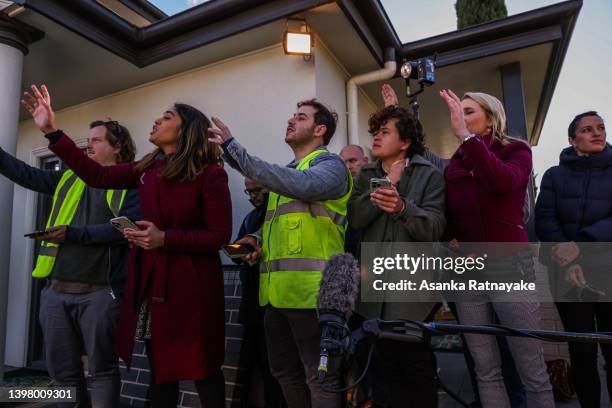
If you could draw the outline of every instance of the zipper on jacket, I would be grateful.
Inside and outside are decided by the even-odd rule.
[[[578,233],[583,227],[586,208],[587,194],[590,184],[591,172],[591,168],[588,168],[587,173],[587,178],[585,184],[585,185],[582,196],[581,209],[581,214],[578,226]]]

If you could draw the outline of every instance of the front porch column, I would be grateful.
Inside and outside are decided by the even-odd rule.
[[[28,44],[41,37],[41,33],[0,12],[0,75],[0,147],[10,154],[15,156],[17,140],[17,132],[20,108],[22,71],[24,56],[28,51]],[[4,177],[0,176],[0,382],[3,382],[4,370],[6,331],[7,292],[9,277],[10,245],[13,199],[13,183]]]

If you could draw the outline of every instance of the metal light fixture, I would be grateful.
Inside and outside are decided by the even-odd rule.
[[[304,56],[305,59],[309,58],[312,54],[312,48],[314,44],[314,38],[306,21],[298,19],[289,19],[287,22],[287,28],[284,35],[283,44],[285,54],[290,55],[299,55]],[[290,22],[291,24],[294,27],[290,27]],[[300,23],[296,25],[294,22]]]

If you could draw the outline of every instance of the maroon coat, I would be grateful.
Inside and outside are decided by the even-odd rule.
[[[504,147],[499,141],[486,138],[481,141],[473,138],[460,145],[444,172],[447,191],[447,239],[456,239],[460,242],[528,242],[528,237],[524,226],[523,213],[526,191],[532,168],[531,148],[523,141],[515,141]]]
[[[135,163],[104,167],[85,156],[68,136],[64,135],[49,148],[55,153],[89,185],[98,188],[139,188],[142,219],[152,222],[166,234],[164,247],[147,251],[134,246],[130,252],[129,267],[116,342],[118,354],[130,367],[137,317],[144,295],[148,294],[151,316],[151,331],[156,383],[181,380],[204,379],[217,372],[224,360],[224,294],[223,275],[218,251],[231,237],[231,203],[226,172],[219,165],[209,165],[196,180],[189,182],[168,181],[159,175],[166,162],[162,160],[142,173],[134,172]]]

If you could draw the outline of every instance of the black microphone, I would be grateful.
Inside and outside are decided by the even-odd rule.
[[[328,370],[328,357],[339,354],[348,347],[349,333],[346,323],[348,317],[354,308],[355,302],[358,292],[359,269],[356,259],[350,254],[345,253],[332,256],[327,262],[322,274],[317,305],[318,320],[321,327],[320,360],[318,371],[318,381],[322,383]]]

